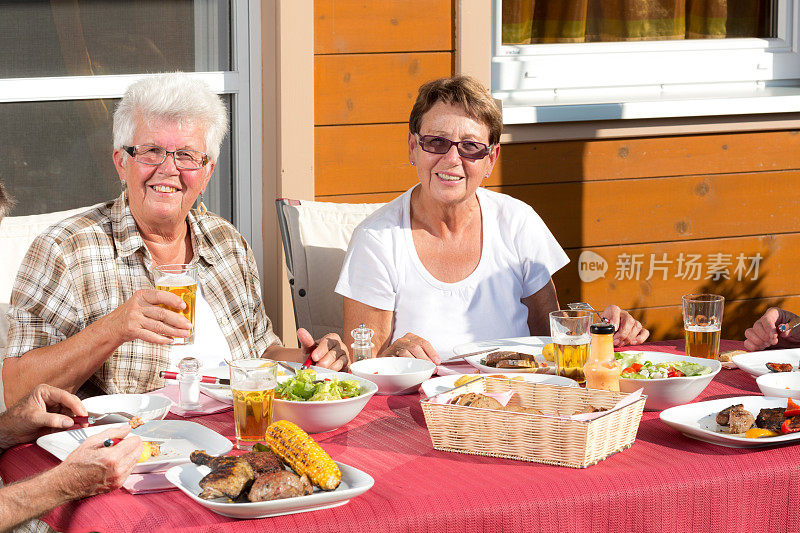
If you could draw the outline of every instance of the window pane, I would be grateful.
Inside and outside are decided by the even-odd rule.
[[[0,0],[0,78],[129,74],[166,71],[211,71],[230,70],[230,0],[76,0],[71,2],[31,0]]]
[[[0,104],[0,179],[18,202],[11,216],[29,215],[83,207],[115,198],[120,192],[119,178],[112,161],[112,113],[118,100],[81,100],[77,101],[12,103]],[[205,195],[205,202],[209,209],[232,221],[232,201],[231,144],[226,138],[211,181]],[[230,113],[230,95],[225,95],[224,99]]]
[[[735,2],[727,0],[502,0],[502,42],[506,45],[548,43],[602,42],[734,38],[753,37],[775,37],[772,20],[776,0],[739,0]]]

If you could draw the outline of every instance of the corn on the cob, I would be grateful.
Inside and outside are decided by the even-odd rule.
[[[270,449],[292,468],[300,477],[305,473],[313,484],[324,490],[333,490],[338,486],[341,480],[341,473],[337,465],[321,447],[298,426],[288,421],[282,420],[275,422],[268,427],[266,431],[265,439]]]

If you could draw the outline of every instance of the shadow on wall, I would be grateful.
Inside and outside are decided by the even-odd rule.
[[[768,297],[763,287],[764,281],[769,273],[769,254],[765,254],[762,260],[758,279],[744,279],[740,281],[736,279],[720,280],[707,280],[691,292],[719,294],[725,297],[722,334],[722,339],[744,340],[744,333],[769,307],[783,307],[786,297]],[[663,319],[663,314],[660,320],[648,320],[648,315],[652,316],[665,308],[647,308],[631,309],[631,314],[649,328],[651,332],[650,340],[680,339],[684,337],[681,306],[667,308],[673,310],[674,320],[670,322]]]

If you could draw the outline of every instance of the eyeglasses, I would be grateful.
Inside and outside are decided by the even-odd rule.
[[[436,154],[446,154],[454,144],[460,156],[473,160],[482,159],[490,153],[491,146],[478,142],[469,140],[453,141],[444,137],[431,135],[423,135],[415,134],[419,145],[425,152]]]
[[[158,146],[152,145],[138,145],[134,146],[121,146],[136,162],[156,166],[163,164],[168,155],[172,155],[177,168],[187,170],[196,170],[201,168],[207,164],[209,158],[207,154],[195,150],[185,149],[170,151]]]

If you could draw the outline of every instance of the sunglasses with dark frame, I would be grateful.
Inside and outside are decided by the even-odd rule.
[[[476,160],[485,158],[491,151],[491,145],[469,140],[453,141],[444,137],[432,135],[421,135],[414,133],[419,145],[423,151],[435,154],[446,154],[454,144],[460,156],[469,159]]]

